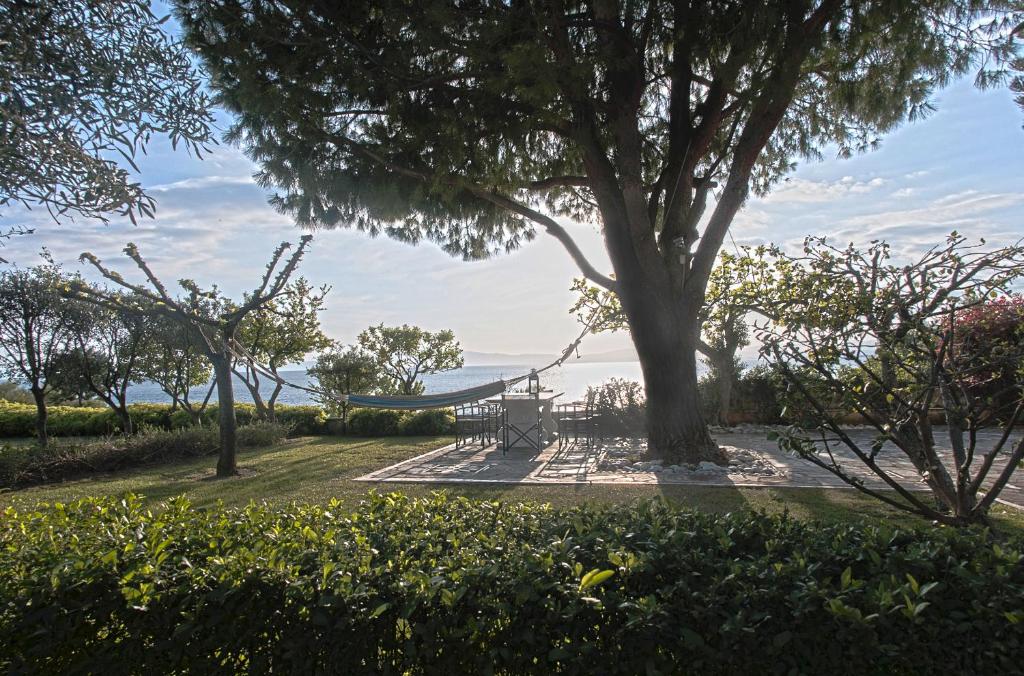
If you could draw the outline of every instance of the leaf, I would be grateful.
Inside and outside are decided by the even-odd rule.
[[[579,592],[589,588],[600,584],[614,575],[615,570],[609,570],[599,571],[598,569],[594,569],[583,576],[579,585]]]
[[[378,617],[386,611],[388,610],[391,604],[386,602],[381,604],[374,609],[369,616],[372,619]]]
[[[776,635],[773,639],[773,645],[777,648],[781,648],[788,644],[792,638],[792,633],[789,631],[783,631]]]
[[[705,645],[705,641],[701,635],[687,627],[682,627],[681,633],[685,647],[690,648],[700,648]]]

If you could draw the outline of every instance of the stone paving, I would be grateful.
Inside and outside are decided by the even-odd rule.
[[[370,482],[536,484],[641,484],[831,488],[850,488],[839,478],[807,461],[781,451],[775,442],[768,440],[766,429],[717,431],[714,438],[730,455],[739,453],[746,459],[729,467],[714,470],[679,467],[664,468],[641,462],[645,449],[643,439],[604,439],[590,448],[580,444],[567,444],[562,449],[555,442],[540,451],[515,448],[504,455],[499,445],[469,445],[458,448],[449,445],[355,479]],[[879,464],[909,490],[926,490],[910,461],[896,447],[886,444],[878,455]],[[844,447],[833,445],[832,453],[849,474],[863,479],[869,486],[886,488],[885,484]],[[1024,470],[1017,469],[1002,493],[1000,501],[1024,508]],[[864,448],[869,448],[875,432],[864,428],[851,428],[847,433]],[[990,449],[999,435],[996,431],[978,434],[978,454]],[[1015,444],[1015,438],[1008,442],[988,475],[995,478],[1005,465],[1005,457]],[[942,447],[945,429],[936,428],[935,437],[942,455],[949,458],[950,450]]]

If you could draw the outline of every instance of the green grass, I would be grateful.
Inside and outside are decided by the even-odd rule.
[[[271,448],[241,452],[238,460],[243,475],[221,480],[214,479],[215,458],[208,457],[172,465],[151,466],[93,478],[0,493],[0,505],[13,504],[24,506],[41,502],[67,502],[81,497],[137,493],[155,503],[183,493],[197,506],[210,506],[220,500],[229,506],[245,505],[250,501],[326,503],[334,498],[353,506],[371,490],[403,492],[414,496],[440,489],[469,497],[515,501],[549,502],[556,505],[619,503],[661,496],[680,506],[721,513],[745,509],[762,510],[771,513],[787,511],[796,518],[843,521],[859,519],[899,521],[910,525],[927,523],[891,509],[877,501],[848,489],[796,489],[663,485],[631,486],[504,485],[377,483],[356,482],[351,479],[449,443],[445,437],[398,437],[370,439],[339,437],[308,437],[288,441]],[[1024,512],[1000,506],[992,514],[998,528],[1024,532]]]

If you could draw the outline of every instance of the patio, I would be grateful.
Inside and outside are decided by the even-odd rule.
[[[852,489],[837,477],[811,463],[779,450],[776,443],[767,439],[767,428],[736,431],[717,430],[713,435],[732,460],[728,469],[705,465],[694,470],[677,466],[667,466],[641,461],[645,448],[644,440],[623,438],[604,439],[589,447],[584,444],[570,443],[560,449],[556,441],[540,450],[513,448],[503,455],[500,445],[469,444],[457,448],[451,444],[360,477],[356,481],[397,483],[594,484],[657,484],[818,488],[827,487]],[[880,465],[910,490],[925,490],[912,464],[895,447],[885,446],[880,454]],[[872,487],[887,487],[847,449],[833,447],[833,452],[850,474],[861,478]],[[1001,494],[1000,502],[1024,509],[1024,481],[1017,472]],[[874,433],[864,427],[848,431],[855,440],[869,446]],[[979,435],[978,448],[983,451],[995,442],[997,434],[990,432]],[[989,476],[998,476],[1006,460],[997,459]],[[943,430],[936,428],[936,439],[943,439]],[[951,451],[942,448],[944,457]]]

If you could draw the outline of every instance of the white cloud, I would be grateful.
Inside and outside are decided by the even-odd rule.
[[[765,202],[773,204],[798,203],[817,203],[834,201],[852,195],[859,195],[871,192],[886,184],[886,180],[878,177],[860,181],[852,176],[845,176],[835,181],[819,181],[797,178],[790,178],[766,198]]]
[[[165,192],[177,190],[183,190],[216,187],[230,185],[254,185],[254,179],[250,176],[224,176],[212,175],[214,176],[194,177],[164,184],[160,184],[149,187],[145,189],[150,192]]]

